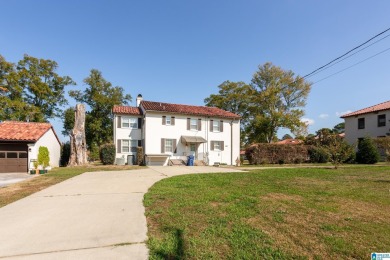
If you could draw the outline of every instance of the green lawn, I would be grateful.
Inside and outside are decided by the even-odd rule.
[[[370,167],[359,166],[336,169],[274,169],[256,170],[246,173],[184,175],[162,180],[154,185],[146,195],[144,200],[149,232],[149,245],[151,259],[333,259],[369,259],[371,252],[390,252],[390,166]]]
[[[139,169],[139,166],[119,166],[111,165],[107,166],[99,165],[90,165],[86,166],[68,167],[63,167],[55,168],[47,173],[49,174],[41,175],[31,179],[0,188],[0,207],[1,207],[39,191],[43,189],[78,175],[86,172],[99,171],[105,171],[126,170]]]

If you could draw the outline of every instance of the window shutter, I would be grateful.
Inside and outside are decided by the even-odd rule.
[[[121,116],[118,116],[117,119],[117,128],[121,128]]]
[[[201,119],[198,119],[198,131],[201,131],[201,127],[202,123]]]
[[[223,122],[221,119],[220,124],[220,132],[223,132]]]
[[[211,141],[210,144],[211,147],[210,148],[211,151],[214,151],[214,141]]]
[[[119,138],[117,141],[117,153],[121,153],[121,141]]]
[[[171,117],[171,125],[175,125],[175,117]]]
[[[210,120],[210,132],[213,132],[213,120]]]
[[[177,150],[176,141],[177,143],[177,139],[173,139],[173,152],[176,153],[177,153],[176,148]]]
[[[165,139],[163,138],[161,138],[161,153],[165,153]]]
[[[188,118],[187,119],[187,130],[190,130],[190,120],[192,119]]]
[[[220,141],[220,147],[221,151],[224,151],[224,141]]]
[[[141,129],[142,127],[142,118],[138,118],[138,129]]]
[[[138,147],[141,147],[142,145],[142,140],[138,140]]]
[[[166,116],[162,116],[162,125],[166,125]]]

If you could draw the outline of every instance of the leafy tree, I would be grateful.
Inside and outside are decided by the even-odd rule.
[[[304,114],[303,108],[306,104],[306,100],[311,88],[311,84],[307,82],[301,77],[297,76],[296,77],[292,71],[285,71],[279,67],[275,66],[271,63],[266,63],[263,65],[258,67],[258,71],[253,76],[251,86],[257,91],[253,97],[253,102],[257,105],[250,107],[255,114],[263,114],[261,118],[257,117],[256,120],[263,120],[266,124],[268,126],[260,131],[265,135],[268,142],[272,142],[273,139],[280,127],[283,127],[293,131],[304,124],[300,119]]]
[[[341,123],[340,123],[334,126],[332,130],[333,130],[333,132],[337,133],[341,134],[339,133],[344,133],[345,131],[345,123],[343,122]]]
[[[242,132],[246,143],[259,142],[272,142],[277,140],[276,135],[279,128],[287,128],[293,132],[305,126],[300,120],[304,113],[303,108],[310,90],[311,83],[306,82],[303,78],[294,75],[293,71],[284,71],[279,67],[275,66],[270,63],[267,63],[258,67],[258,71],[254,74],[250,85],[243,82],[234,82],[226,81],[219,86],[219,93],[210,95],[205,101],[207,106],[215,106],[232,112],[242,116]]]
[[[62,134],[65,136],[70,136],[71,132],[74,127],[75,119],[75,109],[73,108],[68,108],[64,111],[63,124],[63,129]]]
[[[282,138],[282,140],[293,139],[293,137],[291,135],[287,134],[285,134]]]
[[[356,154],[356,160],[358,163],[367,164],[374,164],[378,162],[379,160],[379,152],[372,139],[368,137],[366,137],[358,141],[358,150]]]
[[[345,162],[352,162],[354,159],[354,151],[353,147],[349,145],[346,141],[337,134],[332,134],[328,136],[327,141],[328,145],[324,146],[328,153],[330,162],[334,165],[335,168],[338,168],[339,165]]]
[[[74,84],[73,80],[67,76],[60,76],[55,72],[59,66],[55,61],[36,58],[26,55],[17,65],[8,62],[0,55],[0,84],[2,88],[0,98],[0,105],[5,108],[0,111],[0,120],[20,120],[24,121],[28,120],[41,122],[46,121],[51,118],[62,116],[62,106],[68,103],[64,96],[64,88],[68,85]]]
[[[112,84],[103,78],[102,74],[99,70],[92,69],[89,76],[83,82],[89,86],[83,91],[78,90],[76,91],[69,91],[69,95],[74,98],[79,102],[87,104],[91,110],[86,112],[86,142],[89,147],[98,147],[102,144],[107,142],[112,141],[113,131],[113,120],[112,109],[114,105],[128,104],[131,100],[131,95],[124,95],[124,88],[117,86],[112,86]]]
[[[219,89],[218,94],[212,94],[208,97],[204,99],[206,106],[216,107],[232,112],[241,116],[240,125],[241,123],[241,133],[245,132],[245,130],[249,123],[250,115],[249,111],[250,101],[250,96],[253,91],[251,86],[242,82],[236,82],[226,81],[218,86]],[[241,139],[242,143],[245,142],[245,135],[241,135]]]

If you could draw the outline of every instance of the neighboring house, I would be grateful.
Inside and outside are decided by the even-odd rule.
[[[136,156],[137,146],[143,147],[145,157],[144,158],[147,165],[168,165],[171,160],[180,160],[187,161],[187,155],[193,155],[195,160],[202,161],[210,165],[217,163],[225,163],[233,166],[240,153],[240,116],[230,112],[214,107],[195,106],[146,101],[142,100],[142,96],[138,94],[137,101],[137,107],[121,106],[114,106],[113,110],[114,116],[114,140],[117,151],[116,158],[123,158],[131,164]]]
[[[40,146],[45,146],[48,148],[50,157],[50,167],[58,167],[59,165],[61,146],[60,142],[51,124],[47,123],[21,122],[8,121],[0,123],[0,173],[19,172],[26,172],[30,169],[34,168],[33,164],[30,160],[37,160],[38,150]]]
[[[345,138],[348,143],[352,144],[357,142],[360,138],[369,137],[375,138],[380,137],[384,137],[390,135],[390,100],[376,105],[343,115],[342,117],[345,121]]]

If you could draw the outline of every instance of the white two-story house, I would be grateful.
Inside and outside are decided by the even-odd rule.
[[[197,161],[201,161],[208,165],[212,165],[216,163],[225,163],[229,165],[234,165],[239,158],[240,148],[240,116],[230,112],[214,107],[197,106],[176,104],[148,101],[144,101],[141,95],[137,96],[137,107],[123,106],[114,106],[113,110],[114,118],[114,140],[117,150],[116,158],[123,158],[130,163],[136,156],[137,147],[142,145],[144,152],[144,160],[147,165],[169,165],[171,160],[180,160],[187,161],[187,155],[193,155]]]
[[[373,106],[362,109],[346,114],[341,117],[345,120],[345,138],[348,143],[353,144],[357,142],[360,138],[369,137],[375,138],[389,136],[390,134],[390,100]]]

